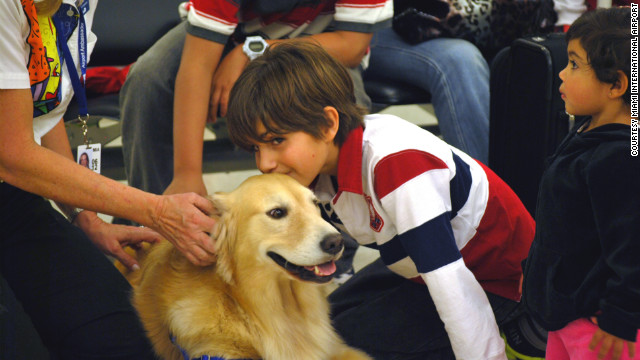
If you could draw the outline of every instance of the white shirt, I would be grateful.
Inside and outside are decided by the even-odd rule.
[[[28,41],[32,29],[31,24],[33,19],[29,19],[19,0],[0,0],[0,64],[0,89],[30,89],[31,85],[28,67],[32,58],[32,48]],[[49,76],[44,78],[33,86],[42,86],[49,85],[46,89],[60,92],[60,103],[46,113],[35,118],[33,122],[34,138],[37,143],[41,143],[41,138],[53,128],[62,118],[73,95],[73,90],[65,63],[62,70],[55,68],[49,70]],[[87,54],[91,53],[95,45],[97,38],[90,30],[98,0],[84,0],[89,2],[89,10],[84,16],[87,28]],[[78,33],[77,26],[68,41],[68,45],[74,60],[78,73],[80,73],[78,46]],[[51,56],[50,52],[57,54],[57,50],[52,52],[45,44],[46,54],[49,59],[48,64],[55,64],[57,60],[51,61],[51,58],[57,58],[57,56]],[[67,4],[76,7],[74,0],[63,0],[63,4]],[[61,81],[60,86],[50,85]],[[46,42],[47,38],[44,34],[42,38]],[[40,24],[40,26],[48,26],[48,24]],[[40,30],[45,33],[47,28]],[[43,58],[38,55],[34,57]],[[58,75],[61,71],[62,77]]]

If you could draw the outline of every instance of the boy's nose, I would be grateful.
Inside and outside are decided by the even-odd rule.
[[[269,173],[275,170],[277,164],[273,157],[267,154],[266,155],[264,151],[260,152],[255,153],[256,160],[256,164],[259,171],[263,173]]]

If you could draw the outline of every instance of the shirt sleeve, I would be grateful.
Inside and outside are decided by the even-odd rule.
[[[597,151],[587,167],[587,183],[593,208],[594,216],[603,254],[603,258],[612,275],[607,282],[607,287],[600,302],[600,314],[597,322],[603,330],[629,341],[635,341],[637,332],[640,327],[640,268],[639,264],[640,252],[640,193],[639,189],[640,173],[640,159],[631,156],[629,144],[620,141],[621,145]]]
[[[238,15],[240,3],[238,1],[210,0],[195,0],[181,4],[181,13],[186,13],[188,24],[188,32],[193,35],[220,43],[225,44],[230,35],[233,33],[239,22]]]
[[[0,6],[0,38],[0,55],[0,88],[3,89],[21,89],[30,88],[29,76],[26,65],[27,61],[25,54],[28,54],[26,39],[28,32],[28,28],[23,28],[27,21],[24,12],[19,1],[1,1]]]
[[[360,32],[372,33],[383,28],[390,27],[393,14],[393,0],[342,0],[335,3],[334,26],[336,30],[342,30]]]

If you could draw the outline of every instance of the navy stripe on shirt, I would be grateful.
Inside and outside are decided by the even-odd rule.
[[[469,164],[465,163],[459,156],[452,152],[454,162],[456,167],[456,175],[450,180],[450,196],[452,209],[450,219],[454,218],[467,201],[469,197],[470,192],[473,179],[472,178]]]
[[[379,247],[381,257],[386,265],[391,265],[403,259],[408,255],[415,264],[419,273],[427,273],[460,259],[461,255],[455,241],[450,222],[450,213],[446,212],[427,222],[396,237]]]

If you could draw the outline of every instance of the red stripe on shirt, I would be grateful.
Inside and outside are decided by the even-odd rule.
[[[390,193],[405,183],[419,175],[431,170],[442,169],[447,169],[448,167],[445,162],[431,154],[427,152],[411,149],[389,155],[379,161],[374,170],[375,183],[374,188],[378,197],[383,198]]]
[[[222,1],[200,0],[193,0],[190,2],[200,15],[207,14],[212,17],[217,18],[216,20],[226,25],[239,23],[237,16],[239,9],[239,4],[235,1]]]
[[[534,236],[535,228],[535,222],[517,196],[508,185],[491,170],[482,164],[480,164],[485,172],[489,183],[489,196],[485,212],[475,235],[461,250],[465,264],[473,273],[484,290],[517,301],[521,298],[518,289],[519,281],[522,274],[521,262],[527,255]]]

